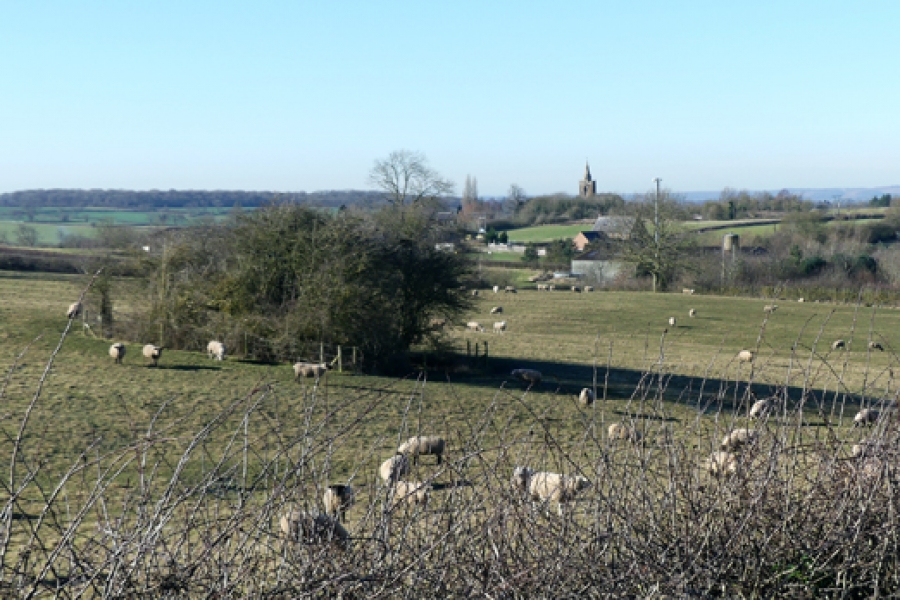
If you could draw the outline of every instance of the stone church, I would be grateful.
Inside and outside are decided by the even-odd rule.
[[[596,183],[592,178],[588,163],[586,162],[584,178],[579,183],[579,196],[586,198],[596,196]]]

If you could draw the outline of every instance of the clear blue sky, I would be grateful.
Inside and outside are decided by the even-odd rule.
[[[860,187],[900,184],[900,2],[757,1],[411,2],[253,2],[0,0],[0,192],[40,187],[301,190],[368,188],[367,174],[374,160],[400,148],[424,151],[433,167],[461,187],[467,173],[478,178],[481,195],[502,195],[514,181],[531,194],[576,190],[587,157],[601,191],[645,191],[657,175],[673,190],[714,190],[723,188]]]

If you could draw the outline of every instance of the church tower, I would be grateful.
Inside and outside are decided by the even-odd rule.
[[[579,196],[585,198],[594,196],[596,193],[596,182],[592,178],[588,163],[586,162],[584,178],[579,183]]]

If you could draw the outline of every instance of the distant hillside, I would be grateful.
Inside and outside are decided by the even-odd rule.
[[[900,196],[900,185],[892,185],[869,188],[787,188],[787,191],[793,194],[802,195],[804,199],[818,202],[825,201],[834,201],[836,198],[849,203],[866,202],[874,196],[880,196],[884,194],[890,194],[894,196]],[[708,200],[718,199],[721,193],[720,191],[701,191],[679,192],[690,202],[702,202]],[[767,190],[773,194],[777,194],[780,190]],[[765,190],[748,190],[752,193]]]
[[[257,207],[275,199],[317,206],[332,207],[361,205],[366,207],[383,203],[382,195],[378,192],[357,190],[307,192],[231,191],[177,190],[152,190],[148,191],[60,189],[43,190],[39,189],[0,194],[0,206],[19,207],[97,207],[133,209],[230,207],[237,205],[244,207]]]

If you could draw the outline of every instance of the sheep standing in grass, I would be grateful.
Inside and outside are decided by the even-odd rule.
[[[683,290],[683,294],[693,295],[695,290],[693,289],[684,288]]]
[[[516,294],[517,290],[515,286],[505,286],[504,292],[507,293],[511,293]]]
[[[884,347],[879,343],[875,341],[870,341],[868,344],[868,348],[871,350],[875,350],[883,352],[884,351]]]
[[[796,301],[799,303],[804,303],[805,301],[805,299],[801,297]]]
[[[758,440],[758,432],[752,429],[738,428],[725,435],[721,444],[721,449],[727,451],[736,451],[748,446],[755,444]]]
[[[442,462],[442,457],[445,450],[446,444],[443,438],[436,436],[416,436],[411,438],[399,446],[397,452],[405,456],[412,456],[413,460],[413,464],[417,464],[419,455],[435,455],[439,466]]]
[[[585,407],[591,405],[594,401],[594,395],[593,391],[589,388],[583,388],[580,393],[578,399],[580,405]]]
[[[73,319],[79,316],[82,310],[82,306],[80,302],[75,302],[70,305],[68,309],[66,314],[68,319]]]
[[[737,471],[737,458],[733,453],[722,451],[715,451],[708,458],[703,461],[703,467],[711,475],[717,477],[727,475],[734,475]]]
[[[500,290],[500,286],[499,285],[495,285],[492,289],[493,289],[493,293],[497,294]]]
[[[485,330],[484,327],[477,322],[471,321],[473,322],[468,322],[466,326],[468,330],[484,333]]]
[[[293,369],[295,374],[295,380],[299,380],[300,377],[314,377],[318,379],[327,372],[328,366],[326,363],[320,363],[298,362],[293,365]]]
[[[479,296],[479,291],[477,290],[472,290],[471,294],[474,298],[475,297]]]
[[[763,309],[763,312],[767,314],[771,314],[775,312],[778,308],[778,306],[773,304],[774,305],[765,305]]]
[[[346,513],[355,503],[355,494],[353,489],[350,485],[338,484],[327,486],[323,496],[323,502],[325,509],[325,513],[330,516],[337,517],[339,522],[346,522]]]
[[[520,368],[512,370],[510,375],[528,383],[535,384],[540,383],[542,379],[542,375],[541,372],[533,369]]]
[[[853,422],[853,427],[860,426],[871,425],[877,422],[881,414],[879,410],[868,408],[860,411],[855,415]]]
[[[379,474],[384,481],[390,483],[398,481],[400,477],[409,473],[410,466],[409,461],[405,455],[398,453],[393,456],[382,463],[379,470]]]
[[[749,419],[756,419],[761,418],[767,414],[772,408],[771,404],[769,400],[763,399],[755,402],[752,406],[749,412]]]
[[[109,351],[109,355],[114,358],[116,364],[122,364],[123,359],[126,353],[126,346],[122,343],[115,343],[110,346]]]
[[[580,293],[582,291],[580,287],[578,286],[573,286],[575,285],[571,286],[571,291],[574,292]]]
[[[550,291],[554,291],[556,288],[557,287],[553,284],[549,284],[547,290]]]
[[[669,325],[673,327],[675,327],[677,323],[676,318],[674,317],[669,317],[668,322]]]
[[[529,483],[531,477],[534,473],[533,469],[523,466],[516,466],[513,471],[512,482],[513,486],[519,491],[524,494],[528,492]]]
[[[831,349],[834,350],[842,349],[846,348],[846,344],[845,340],[841,339],[839,339],[834,341],[831,345]]]
[[[506,330],[507,326],[507,322],[505,320],[500,322],[495,322],[493,326],[493,330],[495,334],[503,334]]]
[[[159,347],[152,344],[148,344],[143,347],[142,353],[144,357],[152,361],[154,367],[158,366],[158,362],[161,356],[163,349],[162,347]]]
[[[589,480],[581,476],[569,476],[548,472],[534,472],[528,478],[528,493],[533,502],[539,502],[546,505],[552,502],[557,504],[558,514],[564,516],[564,506],[574,502],[577,494],[591,485]]]
[[[495,306],[491,308],[490,313],[491,314],[499,314],[503,313],[503,307],[501,306]]]
[[[218,361],[223,361],[226,354],[226,350],[225,346],[222,342],[216,341],[210,341],[207,347],[208,358],[217,360]]]
[[[621,440],[636,444],[640,442],[642,438],[641,433],[634,428],[620,423],[611,423],[608,428],[608,436],[611,441],[617,441]]]
[[[739,362],[744,363],[752,363],[755,357],[754,352],[747,350],[743,350],[738,353],[737,358]]]
[[[280,518],[280,528],[283,536],[289,541],[310,544],[320,544],[333,543],[342,549],[346,548],[351,536],[338,520],[326,514],[314,515],[298,510],[294,510]]]
[[[426,507],[428,503],[433,486],[423,482],[413,481],[397,481],[394,486],[393,491],[393,500],[392,505],[395,507],[404,502],[416,506]]]
[[[696,309],[691,308],[688,314],[690,318],[692,318],[696,317]]]
[[[584,289],[585,292],[592,292],[594,291],[594,287],[592,286],[585,286]]]

